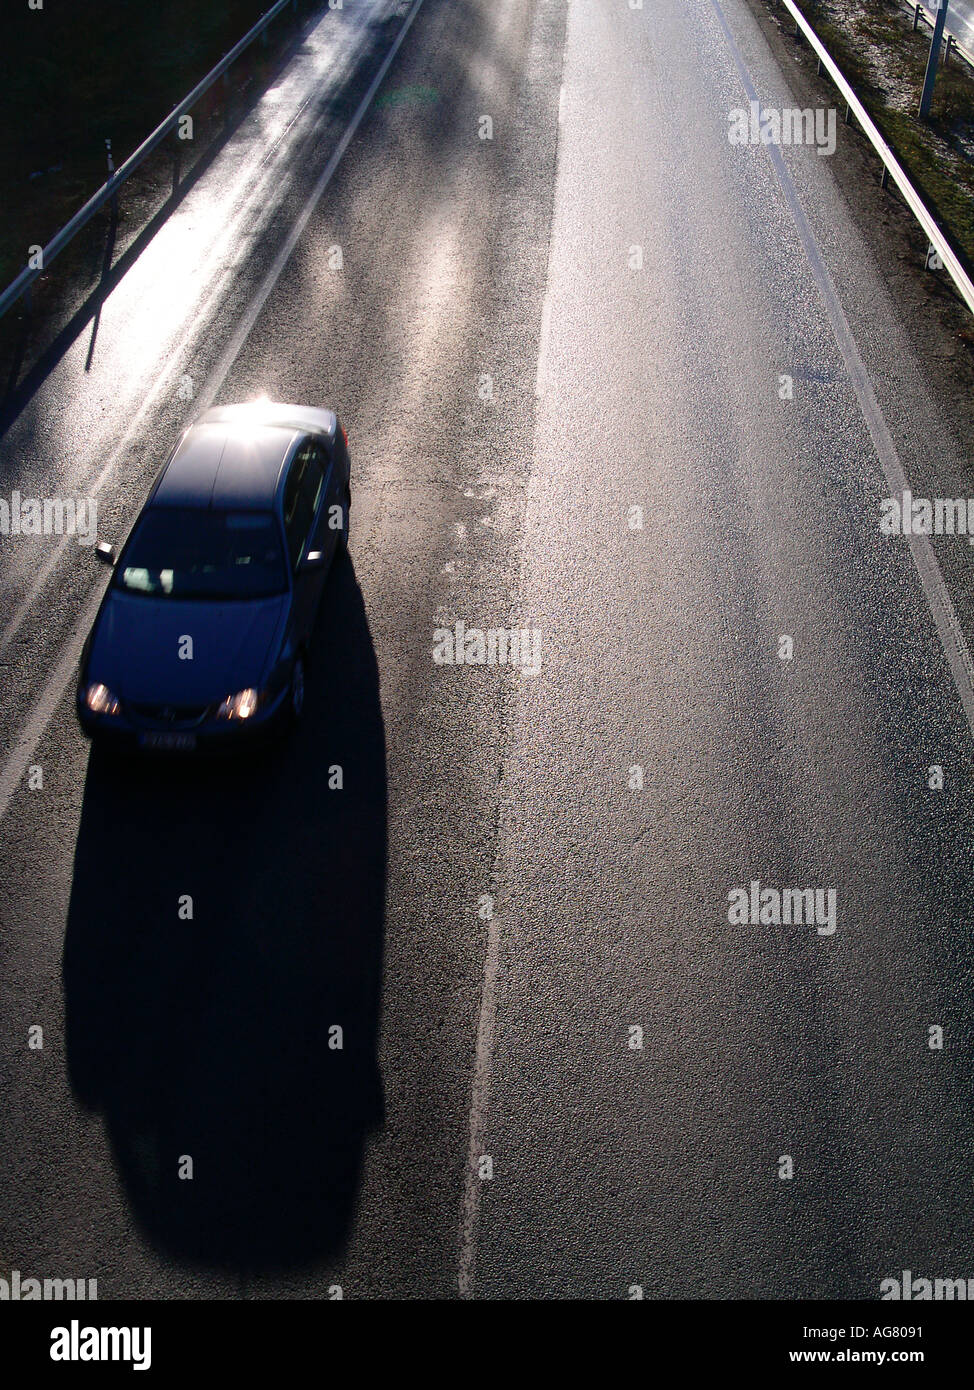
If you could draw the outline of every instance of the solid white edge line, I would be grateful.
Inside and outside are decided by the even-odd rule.
[[[0,822],[5,815],[14,794],[20,788],[23,775],[61,700],[66,688],[76,670],[84,642],[95,617],[104,591],[99,587],[91,598],[63,651],[61,658],[39,696],[31,716],[0,771]]]
[[[909,487],[901,461],[840,300],[782,154],[780,147],[768,145],[766,149],[819,291],[889,490],[902,493]],[[909,547],[970,732],[974,737],[974,663],[928,536],[910,535]],[[718,0],[710,0],[749,99],[760,102],[750,74]]]

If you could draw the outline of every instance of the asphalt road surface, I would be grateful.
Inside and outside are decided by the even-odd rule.
[[[214,769],[177,762],[118,766],[91,755],[72,717],[74,663],[105,573],[77,540],[2,538],[0,824],[0,1273],[98,1279],[99,1297],[632,1297],[872,1298],[898,1272],[967,1277],[972,1243],[971,712],[967,627],[971,554],[963,539],[916,543],[879,533],[879,503],[897,480],[960,475],[965,450],[939,413],[868,245],[816,149],[732,145],[729,111],[795,102],[744,0],[654,0],[639,10],[603,0],[428,0],[418,6],[351,3],[321,19],[283,74],[125,277],[92,326],[27,394],[2,440],[1,495],[97,497],[99,538],[120,538],[178,433],[206,403],[258,395],[339,408],[354,457],[351,556],[331,576],[312,658],[307,721],[283,753]],[[434,632],[457,625],[538,633],[539,669],[434,662]],[[835,915],[793,925],[730,921],[733,892],[816,889]]]

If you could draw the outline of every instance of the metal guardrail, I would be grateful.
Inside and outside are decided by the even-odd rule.
[[[255,40],[263,35],[269,25],[287,5],[297,7],[297,0],[277,0],[273,5],[153,131],[108,179],[101,189],[80,208],[42,250],[38,267],[27,266],[0,295],[0,318],[24,294],[55,258],[101,209],[116,198],[120,187],[178,124],[188,111]]]
[[[969,311],[974,315],[974,286],[956,254],[863,105],[794,0],[777,0],[789,11],[797,26],[796,33],[800,30],[818,57],[819,72],[827,72],[847,104],[847,121],[852,113],[884,164],[884,186],[890,178],[898,189],[929,240]]]
[[[955,35],[948,32],[944,41],[945,50],[943,60],[947,64],[952,53],[957,53],[965,63],[974,68],[974,53],[968,51]],[[935,25],[935,18],[927,9],[925,5],[915,0],[903,0],[906,9],[912,13],[913,19],[913,30],[917,31],[921,18],[932,30]]]

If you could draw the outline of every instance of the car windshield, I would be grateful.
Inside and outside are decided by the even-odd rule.
[[[256,599],[285,592],[287,580],[279,528],[272,513],[184,508],[149,507],[122,556],[114,584],[127,593],[179,600],[202,599]]]

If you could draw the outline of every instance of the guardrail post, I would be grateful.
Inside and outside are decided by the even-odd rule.
[[[178,190],[181,167],[181,142],[177,134],[172,144],[172,183],[171,196],[174,198]]]
[[[919,118],[926,120],[929,116],[934,90],[934,86],[947,13],[949,0],[939,0],[919,109]]]
[[[111,201],[105,245],[102,262],[101,277],[102,284],[106,281],[111,271],[118,228],[118,213],[117,198],[113,197]]]
[[[118,215],[118,194],[116,189],[111,196],[111,227],[110,240],[113,241]],[[106,182],[111,182],[115,173],[115,168],[112,151],[112,143],[110,138],[105,138],[107,158],[107,170],[108,176]]]
[[[914,33],[918,31],[921,14],[921,5],[917,2],[914,6],[913,22],[912,27]]]

